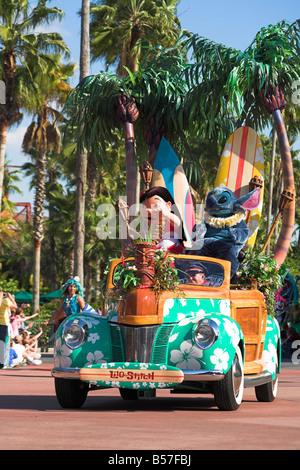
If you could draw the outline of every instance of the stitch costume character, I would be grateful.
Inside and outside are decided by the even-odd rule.
[[[260,201],[260,187],[247,194],[239,198],[229,189],[225,187],[217,187],[208,193],[205,208],[204,224],[196,224],[193,229],[195,242],[189,254],[212,257],[223,259],[231,262],[231,279],[239,267],[238,254],[248,239],[249,233],[249,229],[245,222],[247,212],[257,208]]]

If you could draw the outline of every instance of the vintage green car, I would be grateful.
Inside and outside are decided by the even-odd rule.
[[[132,289],[121,301],[116,294],[115,278],[122,263],[121,258],[111,261],[107,285],[104,311],[102,315],[86,311],[66,318],[57,331],[54,356],[55,360],[53,371],[57,398],[63,408],[80,408],[86,400],[88,392],[97,389],[118,388],[123,399],[135,400],[141,397],[154,397],[157,390],[169,389],[171,393],[213,394],[217,407],[221,410],[237,410],[242,401],[244,387],[255,387],[257,401],[273,401],[276,395],[281,362],[280,333],[277,321],[268,315],[263,296],[256,288],[243,289],[230,284],[230,263],[222,260],[189,255],[176,255],[173,261],[180,274],[180,288],[162,292],[158,296],[150,287],[142,286]]]

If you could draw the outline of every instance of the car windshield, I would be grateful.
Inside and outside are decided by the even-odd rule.
[[[174,266],[177,270],[179,279],[181,284],[198,285],[206,287],[218,287],[222,285],[224,281],[224,269],[222,265],[217,263],[204,260],[186,259],[178,258],[174,260]],[[125,272],[123,263],[121,262],[116,266],[113,275],[113,283],[116,287],[123,276],[133,276],[136,269],[134,259],[125,260]]]
[[[217,263],[207,261],[203,260],[181,259],[175,259],[175,266],[178,271],[178,275],[181,283],[183,284],[200,285],[206,287],[218,287],[222,285],[224,280],[224,270],[223,266]]]

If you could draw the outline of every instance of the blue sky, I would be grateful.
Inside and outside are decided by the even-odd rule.
[[[245,2],[241,0],[181,0],[178,9],[178,15],[183,28],[220,43],[243,50],[251,43],[257,33],[262,27],[284,20],[292,22],[300,17],[300,0],[253,0]],[[71,52],[71,60],[79,65],[80,41],[80,19],[78,12],[81,6],[81,0],[53,0],[51,4],[63,9],[65,14],[61,22],[47,26],[47,31],[57,31],[62,35]],[[30,123],[29,119],[25,118],[20,126],[9,131],[6,153],[11,165],[22,165],[29,158],[21,152],[21,144],[25,130]],[[29,202],[33,204],[34,195],[33,191],[29,191],[29,180],[23,177],[19,186],[24,195],[11,194],[10,199],[15,202]],[[91,64],[91,73],[95,74],[104,69],[101,61]],[[77,67],[77,73],[72,82],[72,87],[77,85],[79,77],[79,72]]]

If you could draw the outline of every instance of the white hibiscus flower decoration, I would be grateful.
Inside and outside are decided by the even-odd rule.
[[[68,356],[72,355],[72,350],[70,349],[63,343],[61,338],[56,339],[55,350],[55,356],[54,365],[57,367],[67,367],[65,368],[71,367],[72,363],[72,358]]]
[[[203,351],[199,349],[199,348],[192,344],[191,340],[181,342],[180,350],[173,350],[171,353],[171,362],[175,364],[177,368],[184,369],[199,369],[200,365],[199,361],[203,355]]]
[[[178,326],[184,326],[191,323],[197,323],[197,322],[205,317],[205,311],[202,309],[197,312],[196,316],[191,318],[190,316],[186,317],[185,314],[183,319],[179,321]]]
[[[92,328],[93,325],[97,325],[99,324],[99,320],[91,317],[89,316],[90,317],[85,317],[84,319],[86,322],[88,326],[88,328]]]
[[[227,316],[230,316],[231,313],[230,308],[230,302],[227,300],[221,300],[219,305],[220,309],[220,313]]]
[[[264,350],[262,356],[262,360],[265,362],[267,371],[273,374],[276,372],[277,360],[277,350],[275,346],[271,343],[269,343],[267,350]]]
[[[111,387],[118,388],[120,387],[120,382],[118,381],[111,381],[113,382],[109,382],[111,386]]]
[[[91,364],[98,364],[105,363],[107,362],[103,359],[104,357],[104,355],[101,350],[100,352],[98,349],[98,351],[90,352],[88,353],[86,358],[88,362],[84,365],[87,366]]]
[[[169,339],[169,342],[172,342],[176,340],[178,336],[179,333],[174,333],[176,334],[171,335]]]
[[[218,370],[226,370],[228,367],[229,356],[228,352],[223,350],[220,348],[216,348],[213,355],[210,358],[211,362],[215,365],[215,369]]]
[[[140,363],[140,369],[147,369],[149,366],[147,363]]]
[[[92,342],[92,344],[93,344],[100,339],[100,337],[98,333],[93,333],[89,334],[88,338],[88,342]]]
[[[174,299],[167,299],[164,304],[163,312],[163,316],[164,316],[168,315],[170,310],[174,307]]]
[[[224,327],[230,338],[230,341],[234,348],[235,350],[240,340],[240,332],[237,325],[233,322],[226,318],[224,320]]]

